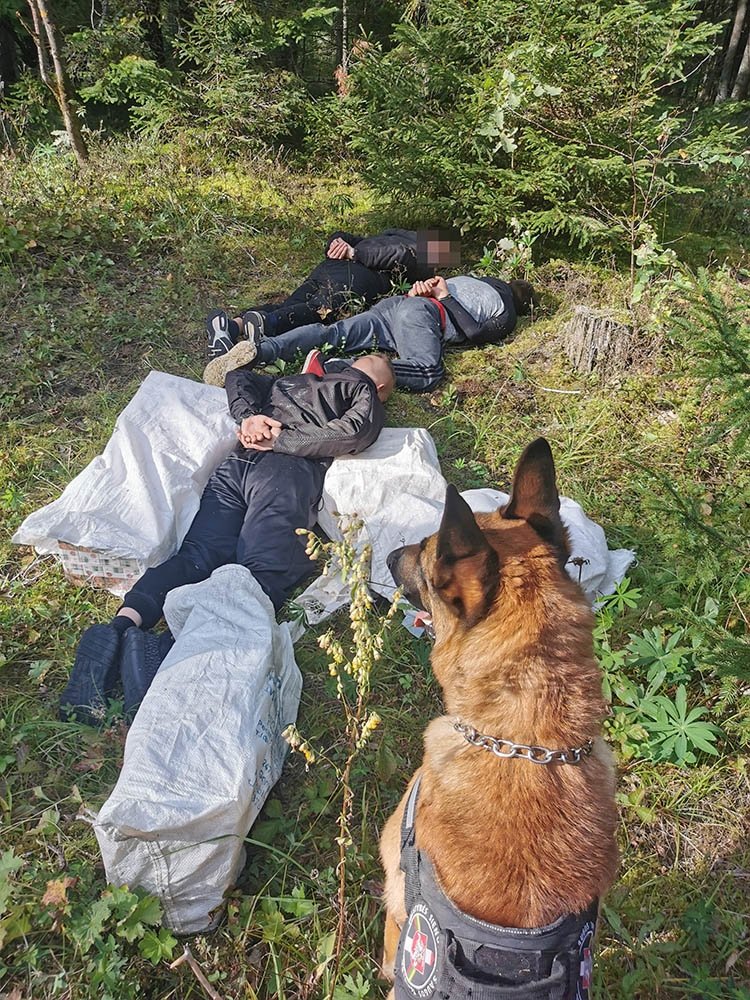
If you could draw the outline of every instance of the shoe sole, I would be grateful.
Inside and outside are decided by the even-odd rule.
[[[301,374],[313,374],[321,378],[325,374],[325,370],[320,359],[322,355],[318,348],[313,348],[306,357],[301,370]],[[312,367],[314,361],[317,361],[317,367]]]
[[[210,361],[205,368],[203,375],[204,383],[222,388],[225,384],[225,379],[228,373],[252,362],[257,357],[257,348],[254,342],[249,340],[240,342],[227,353]]]

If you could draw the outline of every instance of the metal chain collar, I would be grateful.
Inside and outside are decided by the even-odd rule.
[[[584,758],[591,755],[593,748],[593,740],[589,739],[582,747],[556,750],[538,746],[525,745],[479,733],[476,729],[456,719],[453,728],[462,735],[468,743],[489,751],[499,758],[523,758],[537,764],[563,763],[577,764]]]

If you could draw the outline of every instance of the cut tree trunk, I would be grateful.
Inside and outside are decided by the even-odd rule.
[[[55,71],[55,84],[52,88],[58,103],[66,131],[79,164],[85,163],[88,158],[88,151],[81,132],[72,97],[72,92],[57,35],[56,29],[45,0],[28,0],[35,26],[38,18],[43,25],[46,33],[49,51]],[[44,46],[40,31],[40,45]]]
[[[563,336],[566,353],[576,371],[586,374],[595,370],[603,377],[619,374],[631,364],[634,333],[632,327],[621,322],[611,313],[581,305],[575,307],[573,316],[563,327]]]
[[[739,47],[743,32],[747,10],[747,0],[737,0],[734,19],[730,36],[724,55],[721,75],[716,98],[716,103],[720,103],[729,99]]]

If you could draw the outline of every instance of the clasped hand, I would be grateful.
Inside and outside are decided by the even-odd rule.
[[[262,414],[258,414],[245,418],[237,430],[237,438],[244,447],[252,450],[265,451],[273,450],[274,441],[279,435],[283,425],[277,420]]]
[[[353,247],[340,237],[338,237],[331,242],[327,252],[328,259],[353,259],[354,251]]]
[[[407,294],[410,297],[429,297],[438,299],[442,299],[450,294],[446,281],[442,276],[436,276],[422,281],[416,281]]]

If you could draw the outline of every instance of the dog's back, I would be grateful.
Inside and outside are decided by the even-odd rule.
[[[512,928],[535,928],[587,910],[613,882],[617,861],[613,761],[599,734],[606,708],[592,642],[593,616],[584,595],[562,569],[568,556],[549,447],[541,439],[526,450],[517,470],[510,504],[503,511],[476,517],[451,487],[439,533],[393,554],[389,564],[411,600],[431,612],[436,639],[431,664],[444,692],[446,715],[433,721],[427,728],[415,822],[416,845],[430,859],[443,892],[455,906],[471,917]],[[393,955],[394,923],[401,924],[406,916],[403,875],[399,870],[401,827],[405,799],[385,828],[380,847],[386,871],[386,900],[391,923],[386,932],[386,966]]]

